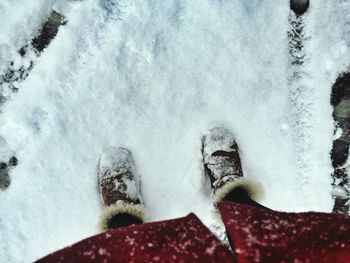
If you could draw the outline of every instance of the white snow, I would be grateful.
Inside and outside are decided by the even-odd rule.
[[[348,4],[341,0],[311,1],[310,10],[305,16],[305,32],[310,38],[305,46],[309,59],[304,66],[308,76],[301,83],[307,90],[298,111],[307,111],[305,115],[295,114],[294,104],[290,102],[288,39],[289,0],[233,0],[171,0],[163,1],[141,0],[87,0],[83,1],[3,0],[0,4],[0,73],[4,72],[17,51],[49,15],[53,5],[65,14],[69,22],[61,28],[56,38],[35,62],[35,66],[25,81],[16,85],[20,88],[0,110],[0,134],[19,159],[19,164],[11,173],[12,183],[8,190],[0,193],[0,262],[29,262],[94,234],[102,208],[97,190],[96,166],[101,152],[109,146],[126,147],[132,151],[139,172],[142,178],[142,193],[152,221],[182,216],[194,211],[208,226],[215,222],[207,186],[203,184],[203,168],[201,162],[201,136],[212,126],[223,125],[234,132],[240,150],[245,176],[254,178],[264,186],[266,194],[263,204],[274,209],[286,211],[331,211],[333,204],[331,196],[331,164],[329,156],[333,135],[332,109],[329,102],[331,86],[339,73],[345,70],[350,60],[350,35],[344,28],[350,21]],[[297,116],[306,116],[305,121]]]
[[[13,153],[9,147],[9,146],[5,140],[1,137],[0,138],[0,161],[2,161],[7,163],[14,153]]]

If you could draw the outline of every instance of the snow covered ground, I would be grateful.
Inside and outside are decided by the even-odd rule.
[[[233,131],[240,148],[245,175],[261,182],[265,189],[263,204],[274,209],[286,211],[331,211],[333,204],[331,196],[331,165],[329,154],[332,145],[333,129],[330,101],[331,86],[340,72],[345,71],[350,60],[349,3],[343,0],[327,0],[311,1],[310,10],[304,17],[306,40],[304,46],[307,57],[301,68],[291,67],[287,33],[290,28],[289,1],[262,0],[171,0],[163,1],[141,0],[87,0],[83,1],[37,0],[2,0],[0,6],[0,75],[4,73],[12,59],[21,64],[16,51],[35,35],[36,31],[54,9],[64,14],[69,23],[63,26],[51,44],[35,62],[35,66],[26,80],[17,84],[19,88],[0,109],[0,134],[7,143],[8,151],[14,151],[20,163],[11,173],[12,183],[6,191],[0,192],[0,262],[29,262],[95,233],[102,208],[96,186],[96,170],[99,154],[110,145],[127,147],[132,151],[142,180],[142,193],[149,212],[150,221],[182,216],[194,211],[208,226],[215,224],[208,189],[204,183],[201,159],[201,137],[208,128],[221,124]],[[291,78],[296,70],[303,72],[303,78],[297,81]]]

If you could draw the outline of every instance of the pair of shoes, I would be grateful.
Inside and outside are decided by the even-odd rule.
[[[110,148],[101,155],[98,167],[98,183],[103,203],[106,209],[101,219],[100,226],[101,230],[109,230],[112,219],[121,214],[128,214],[133,216],[141,222],[145,222],[145,216],[146,214],[140,190],[140,177],[136,171],[134,162],[130,151],[124,148]],[[210,130],[202,139],[202,150],[203,162],[205,174],[210,181],[211,189],[214,199],[214,205],[217,206],[230,193],[235,189],[240,189],[253,200],[257,201],[261,193],[259,185],[253,181],[243,177],[239,150],[232,133],[221,127],[217,127]]]

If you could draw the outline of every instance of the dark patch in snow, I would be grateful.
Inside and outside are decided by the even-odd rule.
[[[9,187],[11,183],[10,172],[12,168],[12,167],[17,166],[18,162],[18,159],[14,156],[12,156],[7,163],[5,162],[0,162],[0,190],[5,190]]]
[[[292,10],[298,15],[303,15],[309,8],[309,0],[291,0],[290,2],[290,6],[291,10]]]
[[[38,52],[42,52],[50,43],[55,37],[57,34],[60,26],[63,25],[67,24],[68,21],[60,14],[54,11],[53,11],[50,16],[48,20],[42,27],[39,33],[39,35],[32,40],[32,47]]]
[[[8,171],[8,167],[6,163],[2,162],[0,164],[0,190],[4,190],[9,187],[10,183],[10,179]]]
[[[17,166],[18,162],[18,159],[14,156],[10,158],[9,163],[10,166]]]
[[[347,195],[340,197],[333,193],[333,197],[335,200],[333,211],[337,213],[345,214],[349,214],[350,210],[350,206],[349,201],[350,197],[350,193],[349,168],[346,164],[348,159],[350,140],[350,73],[343,73],[338,78],[332,88],[331,100],[331,104],[333,107],[333,117],[336,125],[335,132],[339,130],[341,131],[340,137],[334,140],[331,155],[332,164],[334,168],[333,176],[333,188],[342,189],[345,194]]]

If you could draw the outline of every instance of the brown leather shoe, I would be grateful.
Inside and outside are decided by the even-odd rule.
[[[241,163],[238,146],[237,145],[232,134],[224,128],[220,127],[214,127],[202,138],[202,151],[205,173],[208,177],[210,181],[212,192],[214,196],[214,203],[216,207],[231,191],[237,188],[241,188],[247,193],[249,197],[255,201],[260,201],[262,194],[262,187],[256,182],[254,180],[243,177],[243,173]]]
[[[104,206],[107,208],[102,217],[100,225],[101,229],[104,230],[108,229],[109,221],[118,214],[128,214],[140,219],[143,223],[145,220],[145,210],[140,190],[140,179],[136,171],[134,162],[130,151],[124,148],[118,148],[112,147],[108,149],[101,155],[98,167],[98,184]]]

